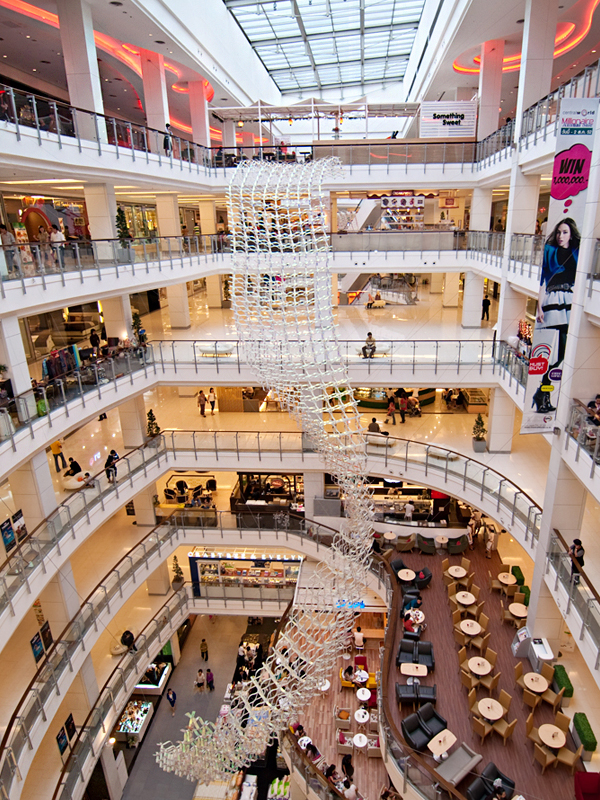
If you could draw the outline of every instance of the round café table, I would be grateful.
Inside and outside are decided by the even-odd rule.
[[[329,680],[325,680],[321,685],[319,688],[319,691],[324,694],[326,694],[329,690],[331,686],[331,684]]]
[[[514,617],[519,619],[523,619],[527,617],[528,613],[528,608],[524,604],[515,602],[516,603],[511,603],[508,607],[508,609]]]
[[[466,619],[460,621],[460,627],[461,631],[467,635],[472,636],[476,636],[481,633],[482,629],[480,623],[474,620],[470,619]]]
[[[566,742],[566,735],[558,726],[551,724],[543,724],[538,729],[538,734],[541,741],[550,748],[557,749],[565,746]]]
[[[391,531],[389,532],[384,533],[383,538],[388,542],[395,542],[397,538],[397,534]]]
[[[489,661],[482,657],[473,657],[468,660],[468,666],[471,672],[478,676],[484,676],[489,674],[492,670],[492,666]]]
[[[414,580],[416,576],[415,571],[408,569],[401,569],[397,574],[400,581],[406,582],[410,582]]]
[[[456,600],[460,605],[465,607],[470,606],[474,604],[476,600],[475,596],[471,593],[467,591],[461,591],[456,594]]]
[[[356,693],[358,699],[361,703],[365,703],[370,699],[371,695],[371,690],[364,688],[359,688]]]
[[[355,679],[360,683],[365,683],[368,681],[369,675],[365,670],[361,669],[357,669],[354,674],[355,674]]]
[[[527,689],[535,693],[541,694],[547,690],[549,686],[548,680],[543,676],[535,672],[531,672],[523,675],[523,682]]]
[[[367,736],[363,733],[357,733],[353,738],[353,742],[355,747],[361,750],[367,746],[368,740]]]
[[[479,712],[483,718],[491,722],[501,719],[504,713],[504,708],[498,701],[493,698],[488,697],[479,701],[478,706]]]
[[[498,579],[503,585],[510,586],[515,584],[517,580],[513,574],[504,572],[498,575]]]
[[[457,565],[458,566],[451,566],[447,571],[450,576],[454,578],[459,579],[466,577],[467,573],[466,569],[462,567]]]
[[[311,737],[305,736],[298,740],[298,744],[301,749],[305,750],[308,745],[312,743]]]
[[[437,545],[441,548],[445,547],[448,543],[448,537],[440,535],[435,537],[436,546]]]
[[[412,609],[409,613],[412,621],[414,624],[419,625],[423,623],[425,619],[424,612],[419,609]]]

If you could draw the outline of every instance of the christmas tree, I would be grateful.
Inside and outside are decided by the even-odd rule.
[[[160,428],[157,423],[156,418],[154,414],[152,409],[150,409],[147,414],[147,434],[150,438],[160,434]]]
[[[175,582],[184,581],[184,574],[179,564],[178,559],[176,555],[174,555],[172,564],[173,574],[173,581]]]
[[[479,413],[476,418],[472,431],[473,438],[477,441],[483,441],[484,438],[487,431],[485,427],[483,419],[481,413]]]
[[[119,206],[117,210],[116,219],[117,236],[120,242],[122,248],[126,248],[131,237],[123,208]]]

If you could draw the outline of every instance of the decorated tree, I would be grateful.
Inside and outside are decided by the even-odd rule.
[[[472,431],[473,438],[477,441],[483,441],[486,433],[487,433],[481,413],[479,413],[476,418]]]
[[[150,409],[147,414],[147,434],[150,438],[156,436],[160,434],[160,428],[157,423],[156,418],[154,414],[152,409]]]

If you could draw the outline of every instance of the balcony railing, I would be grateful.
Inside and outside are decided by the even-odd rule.
[[[519,146],[529,146],[529,136],[533,134],[532,144],[536,144],[539,138],[545,141],[548,135],[556,135],[558,127],[558,110],[562,97],[584,98],[595,97],[600,94],[600,63],[598,61],[588,67],[552,92],[524,111]]]
[[[508,269],[515,274],[519,274],[525,277],[534,279],[537,283],[540,280],[544,249],[544,237],[541,235],[525,234],[513,234],[511,238],[510,247],[510,257]]]
[[[590,637],[597,652],[594,668],[598,670],[600,666],[600,596],[597,591],[592,580],[587,576],[583,568],[579,566],[569,552],[569,545],[558,530],[554,529],[547,555],[547,572],[551,566],[555,572],[556,578],[554,588],[555,593],[561,585],[568,597],[565,613],[567,616],[573,609],[577,612],[581,620],[581,627],[579,631],[573,629],[570,624],[573,635],[578,637],[581,642],[586,634]]]
[[[513,379],[522,387],[526,387],[529,365],[529,358],[518,352],[512,347],[505,342],[499,342],[496,351],[496,363],[503,371],[508,373],[510,377],[509,386],[511,385]]]
[[[589,459],[590,469],[590,478],[594,477],[596,468],[600,463],[600,425],[586,405],[578,399],[574,399],[571,406],[569,423],[566,430],[568,434],[577,444],[575,460],[579,461],[581,453]]]
[[[512,120],[484,139],[477,143],[476,152],[476,160],[480,169],[487,164],[484,162],[492,163],[510,158],[512,154],[512,149],[515,132],[514,123]]]
[[[468,251],[482,254],[487,258],[491,258],[495,259],[499,267],[504,252],[505,236],[504,232],[494,232],[470,230],[466,232],[466,246]]]

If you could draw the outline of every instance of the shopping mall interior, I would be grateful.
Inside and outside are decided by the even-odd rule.
[[[1,795],[4,800],[413,800],[600,799],[600,543],[595,543],[600,517],[600,111],[600,17],[592,0],[517,0],[509,5],[452,0],[206,0],[197,8],[116,0],[0,0],[0,547]]]

